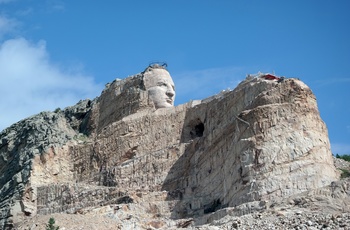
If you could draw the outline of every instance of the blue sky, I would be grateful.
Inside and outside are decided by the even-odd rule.
[[[106,83],[118,78],[124,78],[142,71],[153,61],[165,61],[176,85],[177,91],[176,104],[181,104],[193,99],[202,99],[228,88],[234,88],[248,73],[273,72],[277,75],[299,78],[311,87],[317,98],[321,115],[328,127],[333,153],[350,153],[350,14],[350,1],[298,0],[291,1],[195,0],[188,1],[180,0],[148,0],[112,1],[50,0],[0,0],[0,130],[24,118],[42,111],[72,105],[81,99],[97,97]]]

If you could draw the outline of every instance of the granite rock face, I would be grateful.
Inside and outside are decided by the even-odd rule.
[[[2,226],[4,226],[7,219],[17,221],[17,216],[12,213],[20,213],[19,216],[26,213],[28,215],[35,214],[36,210],[36,206],[34,201],[36,201],[35,185],[37,181],[32,181],[37,171],[41,171],[38,181],[45,183],[49,183],[68,179],[57,176],[62,168],[67,173],[70,169],[65,169],[59,162],[71,162],[69,157],[58,159],[61,154],[68,153],[68,147],[65,145],[75,140],[72,139],[79,133],[79,127],[80,121],[90,108],[91,102],[88,100],[84,101],[80,101],[77,105],[67,108],[63,111],[59,110],[55,112],[44,112],[21,121],[0,132],[0,205]],[[34,187],[30,186],[33,182]]]
[[[206,216],[236,208],[235,215],[242,215],[255,211],[267,209],[272,201],[287,198],[297,194],[329,186],[340,177],[334,166],[326,127],[319,114],[315,97],[309,87],[298,79],[287,79],[279,82],[256,77],[248,77],[233,90],[223,92],[206,99],[168,108],[155,109],[144,86],[143,72],[131,77],[109,83],[99,97],[92,101],[86,100],[60,111],[42,113],[19,122],[0,133],[0,194],[1,228],[11,228],[33,216],[56,213],[85,213],[95,207],[108,206],[116,219],[133,220],[134,228],[165,228],[208,224],[211,220],[202,221]],[[126,221],[121,229],[130,227]]]

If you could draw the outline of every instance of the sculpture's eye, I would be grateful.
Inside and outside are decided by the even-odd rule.
[[[160,86],[164,87],[162,86],[167,87],[167,84],[163,82],[158,82],[158,84],[156,85]]]

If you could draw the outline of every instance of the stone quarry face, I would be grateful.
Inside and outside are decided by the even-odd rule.
[[[108,205],[115,208],[113,215],[119,219],[128,212],[141,218],[129,220],[142,224],[140,219],[169,221],[184,218],[196,218],[233,206],[239,215],[267,208],[269,202],[329,185],[340,176],[335,171],[326,127],[319,114],[315,97],[309,87],[297,79],[286,79],[280,82],[253,77],[246,78],[233,91],[226,91],[201,101],[194,101],[174,107],[173,103],[175,95],[173,82],[168,72],[161,68],[150,68],[143,73],[109,84],[97,100],[80,102],[76,105],[55,113],[42,113],[14,125],[0,133],[0,162],[1,170],[0,181],[0,195],[1,226],[9,226],[29,216],[61,212],[74,213],[92,207]],[[147,103],[149,98],[156,108],[168,108],[156,110]],[[126,218],[124,227],[128,228]]]
[[[170,107],[174,106],[175,94],[175,88],[174,83],[168,71],[162,68],[153,68],[149,67],[151,68],[147,68],[144,74],[144,83],[150,99],[153,102],[156,109]]]

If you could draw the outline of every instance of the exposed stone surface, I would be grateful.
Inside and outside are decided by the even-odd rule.
[[[317,228],[326,222],[330,228],[349,226],[349,215],[340,213],[349,212],[349,181],[344,180],[337,182],[341,173],[335,169],[326,127],[320,118],[315,97],[309,87],[297,79],[286,79],[282,81],[268,80],[257,77],[249,77],[231,91],[226,91],[201,101],[196,101],[174,107],[156,109],[144,84],[144,72],[122,80],[117,80],[107,85],[101,96],[92,101],[86,100],[60,111],[42,113],[17,123],[0,133],[0,192],[1,227],[7,228],[16,227],[20,229],[41,229],[52,215],[57,219],[57,224],[66,229],[77,229],[73,222],[78,219],[94,222],[99,230],[99,221],[90,219],[109,220],[103,229],[166,229],[187,228],[210,229],[252,228],[269,229],[261,227],[282,228],[288,221],[290,228]],[[338,212],[342,219],[335,224],[332,212]],[[328,213],[319,213],[322,208],[328,209]]]
[[[273,201],[264,208],[259,210],[259,204],[249,203],[234,207],[224,208],[212,213],[206,214],[197,218],[173,219],[164,218],[157,208],[157,202],[150,203],[137,201],[138,205],[134,203],[128,203],[108,205],[101,207],[91,207],[80,210],[76,215],[64,214],[38,215],[21,223],[20,229],[43,229],[49,218],[53,216],[61,229],[161,229],[176,229],[180,228],[189,229],[198,229],[202,230],[207,229],[349,229],[350,225],[350,203],[348,197],[350,194],[350,180],[348,179],[336,183],[336,187],[329,186],[319,189],[312,190],[292,196],[287,199],[278,199]],[[147,194],[146,200],[152,198]]]
[[[348,161],[342,160],[344,159],[334,158],[335,167],[339,169],[343,169],[348,170],[350,171],[350,162]]]
[[[18,221],[24,212],[28,215],[37,213],[35,204],[36,196],[35,192],[33,193],[36,184],[41,180],[42,183],[50,183],[62,180],[69,180],[70,178],[62,174],[73,174],[64,166],[71,164],[69,157],[63,157],[58,160],[57,156],[68,155],[68,149],[65,145],[71,142],[75,142],[74,137],[79,133],[79,123],[91,106],[91,101],[81,101],[76,105],[68,108],[64,111],[48,112],[44,112],[21,121],[0,132],[0,189],[0,200],[1,220]],[[38,174],[38,179],[31,182]],[[19,217],[14,213],[20,213]],[[32,182],[34,187],[30,186]],[[56,178],[59,173],[61,175]],[[8,217],[13,216],[13,219]],[[64,164],[60,163],[67,162]]]

